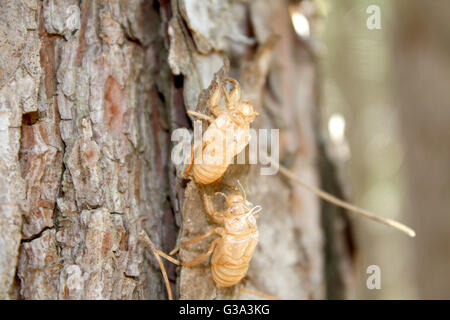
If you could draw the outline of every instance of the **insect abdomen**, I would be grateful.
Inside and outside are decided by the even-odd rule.
[[[213,280],[219,285],[224,287],[228,287],[237,284],[246,275],[253,253],[258,241],[258,233],[256,232],[246,237],[227,236],[220,241],[213,254],[211,262],[211,268]]]
[[[240,282],[241,279],[246,275],[249,265],[247,262],[246,264],[236,265],[214,265],[213,263],[211,270],[213,279],[218,286],[227,287],[232,286]]]
[[[214,165],[200,164],[196,164],[195,166],[194,164],[193,172],[194,178],[197,183],[204,184],[209,184],[221,178],[225,172],[228,166],[228,164],[224,165]]]

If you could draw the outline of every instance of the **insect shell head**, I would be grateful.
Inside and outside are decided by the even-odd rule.
[[[257,115],[259,115],[254,109],[251,103],[247,101],[243,101],[245,102],[241,102],[236,109],[240,116],[246,123],[250,123],[253,122],[253,121]]]
[[[237,193],[233,193],[228,196],[226,200],[228,211],[230,213],[233,215],[243,215],[246,213],[247,209],[245,203],[244,197],[241,194]]]
[[[232,117],[239,121],[244,121],[244,122],[249,124],[253,122],[256,119],[254,118],[260,114],[254,110],[256,109],[253,109],[253,105],[249,102],[248,101],[244,101],[232,109]]]

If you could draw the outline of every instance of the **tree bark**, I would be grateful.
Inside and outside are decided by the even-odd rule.
[[[308,43],[299,40],[291,26],[287,1],[166,1],[128,1],[22,0],[0,3],[0,126],[0,171],[2,201],[0,205],[0,297],[31,299],[161,299],[167,297],[157,261],[139,240],[139,232],[144,229],[158,248],[168,253],[181,240],[203,233],[212,225],[206,216],[195,184],[181,179],[182,168],[171,163],[171,133],[178,128],[193,128],[185,110],[203,108],[210,82],[218,71],[240,80],[245,99],[251,99],[261,116],[255,123],[255,128],[280,128],[280,161],[313,186],[319,184],[320,170],[316,161],[324,155],[317,145],[318,91],[317,66]],[[251,201],[264,207],[259,222],[260,240],[245,281],[240,286],[218,290],[211,278],[208,260],[199,267],[177,269],[174,265],[166,264],[176,296],[183,299],[253,298],[238,289],[244,287],[291,299],[322,299],[335,283],[326,272],[336,273],[336,266],[352,263],[348,250],[330,248],[334,268],[324,268],[330,255],[325,256],[320,204],[317,197],[278,175],[260,176],[259,166],[233,165],[226,173],[224,183],[242,182]],[[181,248],[180,258],[185,261],[203,252],[208,245],[207,241],[191,248]],[[342,231],[325,233],[328,240],[342,237]],[[338,268],[337,277],[347,277],[352,270]],[[344,284],[334,296],[344,296],[348,286]],[[325,220],[325,227],[330,231],[335,221]]]

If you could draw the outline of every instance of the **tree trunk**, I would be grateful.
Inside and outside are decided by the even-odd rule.
[[[144,229],[158,248],[167,252],[177,245],[177,239],[185,239],[204,232],[212,223],[207,219],[195,184],[181,179],[182,168],[171,163],[172,132],[179,128],[192,128],[192,121],[186,115],[186,109],[204,108],[203,98],[214,75],[220,70],[241,81],[244,99],[251,99],[260,115],[254,128],[280,128],[280,161],[311,185],[318,185],[321,174],[317,161],[325,156],[317,144],[318,94],[317,66],[308,43],[299,40],[291,25],[287,1],[191,1],[187,0],[129,1],[22,0],[0,2],[0,134],[1,211],[0,216],[0,297],[31,299],[161,299],[167,296],[157,261],[139,239],[138,233]],[[218,290],[211,278],[208,260],[199,267],[180,269],[166,262],[176,296],[183,299],[253,298],[238,289],[244,287],[261,291],[284,298],[300,299],[334,297],[344,297],[347,293],[351,262],[344,232],[332,227],[338,219],[325,219],[325,234],[318,197],[277,175],[262,176],[257,165],[233,165],[227,172],[223,182],[233,183],[238,179],[245,187],[250,201],[263,207],[259,222],[260,240],[245,280],[240,286]],[[186,260],[198,255],[208,247],[208,240],[190,248],[181,248],[180,259]],[[333,191],[339,189],[329,164],[321,167],[323,181],[332,181]]]
[[[396,12],[404,18],[396,20],[392,41],[393,45],[394,64],[396,72],[395,87],[399,108],[401,130],[404,148],[404,169],[407,173],[406,178],[404,209],[411,217],[412,224],[416,227],[418,238],[414,248],[414,256],[411,262],[416,281],[418,298],[425,299],[448,299],[450,295],[450,279],[447,274],[450,267],[450,258],[448,244],[450,240],[449,230],[450,216],[448,212],[450,205],[450,177],[447,172],[450,161],[450,150],[448,146],[450,139],[450,65],[449,58],[450,22],[448,18],[450,1],[436,1],[431,4],[417,0],[411,1],[404,0],[396,3]]]

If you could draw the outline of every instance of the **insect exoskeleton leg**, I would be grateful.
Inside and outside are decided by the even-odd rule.
[[[190,173],[192,169],[194,161],[194,157],[195,147],[194,145],[191,149],[191,151],[189,163],[188,163],[186,168],[183,173],[183,177],[184,179],[188,179],[190,175]]]
[[[181,262],[182,266],[189,267],[191,267],[199,263],[210,256],[213,252],[220,238],[218,238],[212,241],[208,250],[208,251],[194,259],[186,262]]]
[[[192,170],[195,160],[195,154],[197,150],[201,145],[201,142],[197,142],[197,143],[193,145],[191,149],[190,158],[186,168],[183,173],[183,175],[182,175],[184,179],[188,179]]]
[[[206,212],[216,223],[223,223],[223,213],[221,212],[217,212],[217,211],[211,198],[206,192],[203,186],[199,185],[200,192],[202,197],[203,204]]]
[[[239,191],[238,187],[227,184],[223,182],[222,181],[222,185],[226,188],[236,191]]]
[[[241,191],[244,196],[244,202],[248,201],[247,200],[247,197],[246,192],[244,188],[240,182],[238,178],[237,183],[238,185],[241,190]]]
[[[209,237],[214,234],[219,234],[219,235],[223,234],[223,228],[219,227],[211,229],[209,231],[204,234],[191,239],[187,241],[182,242],[181,244],[183,247],[188,246],[203,240]]]
[[[222,96],[221,85],[220,87],[216,81],[214,81],[213,86],[212,92],[209,98],[208,99],[207,104],[212,114],[216,117],[218,117],[225,110],[220,109],[219,106],[220,101]]]
[[[227,107],[230,106],[237,104],[240,100],[241,96],[241,89],[239,84],[235,79],[231,78],[222,78],[222,81],[232,83],[234,87],[229,91],[231,92],[227,92],[225,86],[222,87],[225,95],[225,100]]]
[[[257,290],[249,289],[244,287],[240,287],[240,292],[242,292],[259,297],[270,300],[282,300],[282,299],[276,296],[275,296],[261,292]]]
[[[191,245],[195,243],[203,240],[207,238],[215,233],[219,235],[223,236],[224,232],[224,229],[220,227],[218,227],[210,230],[206,233],[202,235],[196,237],[187,241],[182,242],[181,245],[181,246],[185,247]],[[177,253],[179,251],[179,247],[175,247],[169,254],[169,255],[173,255]]]
[[[186,262],[182,262],[168,255],[154,246],[148,235],[145,231],[141,231],[139,235],[142,240],[150,249],[154,255],[159,265],[164,278],[165,284],[167,291],[169,300],[173,300],[173,296],[170,285],[166,269],[160,257],[162,257],[173,263],[177,265],[181,265],[186,267],[190,267],[195,265],[199,263],[203,260],[210,256],[213,252],[220,238],[213,240],[210,245],[208,251],[192,260]],[[220,228],[216,228],[211,230],[205,234],[188,241],[190,245],[191,244],[202,240],[215,233],[222,234],[224,229]]]
[[[199,112],[191,110],[188,110],[187,112],[188,114],[201,120],[205,120],[211,123],[214,122],[215,119],[214,118]]]

